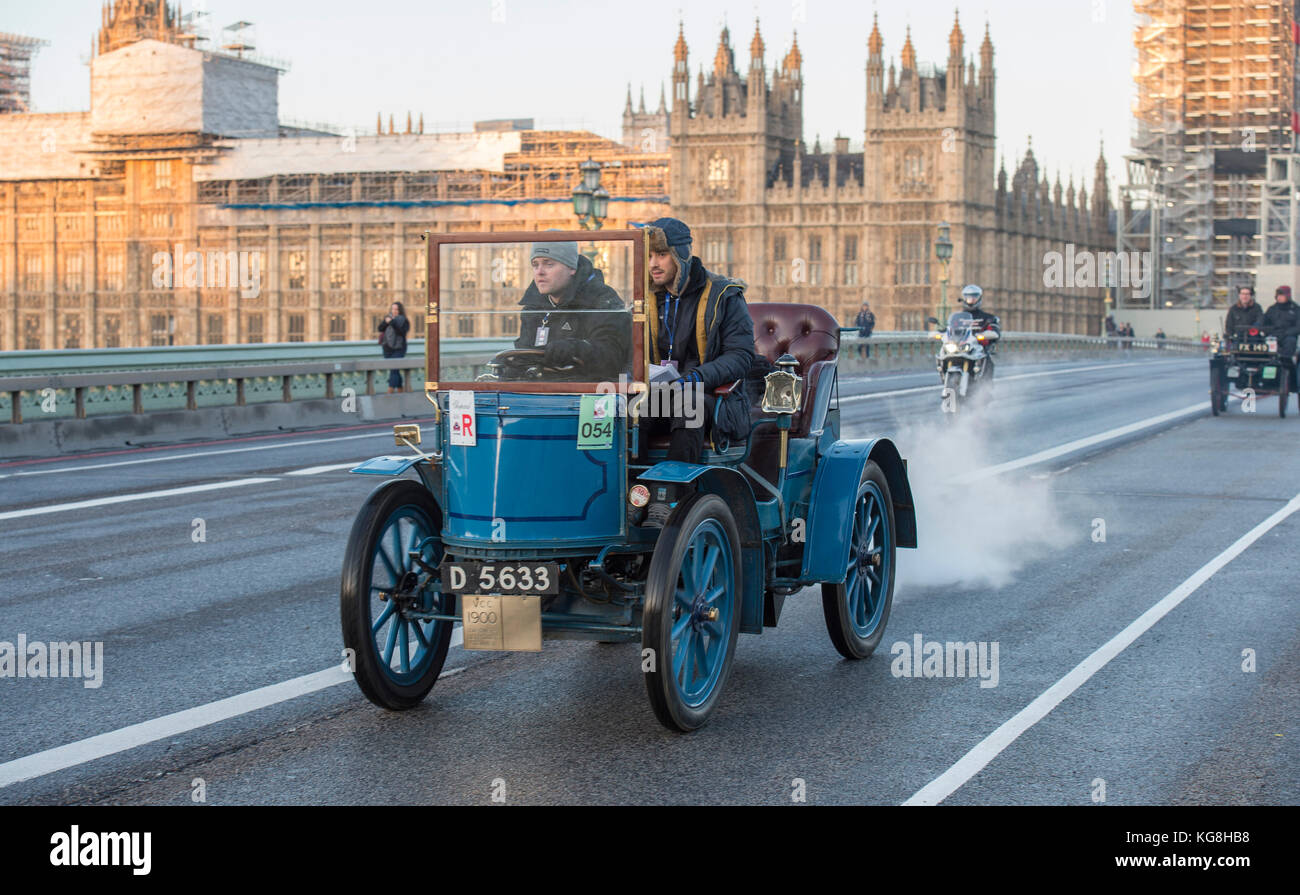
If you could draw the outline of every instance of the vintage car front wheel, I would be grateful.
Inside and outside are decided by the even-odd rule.
[[[687,732],[703,726],[716,706],[734,657],[740,611],[741,572],[738,528],[726,503],[718,495],[699,494],[685,500],[676,508],[659,536],[648,573],[643,621],[643,667],[650,702],[658,719],[669,729]]]
[[[455,598],[441,593],[439,579],[428,572],[442,562],[441,512],[425,487],[415,481],[403,479],[386,483],[372,493],[356,516],[344,556],[340,597],[343,640],[354,665],[354,676],[364,695],[373,703],[389,710],[405,710],[418,705],[432,688],[442,670],[448,651],[454,622],[421,618],[433,612],[451,614]]]
[[[864,659],[871,655],[881,641],[891,608],[894,583],[896,541],[894,512],[887,481],[878,465],[869,460],[865,465],[855,499],[845,583],[822,585],[823,609],[828,632],[837,651],[847,659]]]

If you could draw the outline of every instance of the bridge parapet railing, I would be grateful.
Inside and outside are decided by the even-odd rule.
[[[419,390],[423,383],[424,340],[412,340],[406,358],[376,358],[377,346],[373,342],[303,343],[93,351],[7,352],[0,356],[0,423],[127,414],[314,399],[344,400],[386,391],[387,371],[400,370],[407,390]],[[1087,356],[1121,357],[1136,352],[1205,352],[1202,343],[1147,339],[1128,339],[1032,333],[1006,333],[998,347],[999,357],[1009,360],[1066,359]],[[890,332],[864,339],[853,333],[842,334],[840,367],[847,376],[877,370],[928,369],[933,363],[936,343],[931,332]],[[484,371],[491,356],[514,345],[510,339],[450,339],[443,347],[445,379],[469,381]],[[446,363],[447,354],[456,357],[454,368]]]

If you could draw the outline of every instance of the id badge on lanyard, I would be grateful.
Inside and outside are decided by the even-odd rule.
[[[539,348],[546,347],[549,335],[549,326],[543,325],[539,325],[535,332],[534,347]]]

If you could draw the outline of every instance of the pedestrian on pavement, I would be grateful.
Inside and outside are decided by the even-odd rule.
[[[1163,343],[1167,338],[1163,328],[1158,328],[1155,334],[1154,338],[1162,343],[1156,347],[1163,349],[1165,347]]]
[[[382,348],[384,358],[405,358],[407,347],[407,335],[410,325],[401,302],[393,302],[387,315],[379,325],[379,343]],[[396,367],[390,370],[388,380],[388,394],[403,391],[403,375],[401,370]]]
[[[858,327],[860,337],[864,340],[859,349],[860,356],[864,358],[870,358],[870,346],[864,341],[870,338],[874,329],[875,321],[874,313],[870,309],[869,302],[863,300],[861,308],[854,321],[854,325]]]

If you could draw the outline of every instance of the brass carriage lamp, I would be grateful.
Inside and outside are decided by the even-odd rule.
[[[793,414],[800,410],[802,402],[802,377],[794,372],[798,362],[795,357],[787,353],[782,355],[776,362],[777,370],[765,376],[765,390],[761,406],[764,412],[779,414],[777,423],[780,434],[779,469],[783,480],[788,455],[788,437]]]
[[[784,354],[776,362],[777,370],[765,376],[765,390],[761,406],[764,412],[792,415],[798,412],[801,406],[802,392],[802,378],[793,371],[798,363],[796,358],[789,354]]]

